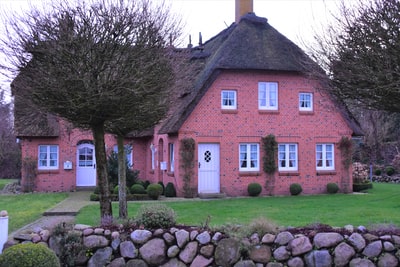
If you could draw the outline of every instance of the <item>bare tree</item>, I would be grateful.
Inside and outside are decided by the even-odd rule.
[[[164,5],[152,6],[149,0],[125,1],[100,0],[96,2],[84,2],[71,6],[68,1],[52,4],[50,11],[41,11],[35,8],[20,16],[10,17],[8,35],[3,41],[7,49],[5,52],[19,76],[14,83],[14,93],[26,101],[30,100],[42,111],[54,114],[71,122],[74,126],[92,131],[95,145],[98,183],[100,192],[100,203],[101,217],[112,215],[109,186],[107,177],[106,154],[104,140],[104,135],[107,130],[119,134],[117,125],[124,125],[125,120],[135,117],[139,118],[130,129],[140,130],[149,125],[142,121],[148,119],[153,123],[159,119],[158,112],[162,113],[165,108],[165,92],[173,76],[167,54],[169,45],[179,36],[179,24],[172,17]],[[120,131],[121,137],[126,131]]]

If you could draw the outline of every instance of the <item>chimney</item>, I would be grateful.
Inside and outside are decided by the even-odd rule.
[[[253,11],[253,0],[235,0],[235,22],[237,23],[239,22],[241,17],[246,14],[248,13],[252,13]]]

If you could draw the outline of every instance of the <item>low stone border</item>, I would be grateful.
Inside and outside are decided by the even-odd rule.
[[[75,259],[76,266],[88,266],[92,267],[103,266],[113,267],[132,266],[152,266],[175,267],[187,266],[198,267],[214,266],[257,267],[266,266],[270,267],[333,266],[380,266],[393,267],[398,266],[400,258],[400,235],[386,234],[378,235],[347,227],[344,234],[335,231],[318,233],[310,231],[305,234],[293,234],[289,231],[283,231],[277,234],[266,234],[262,236],[255,234],[241,241],[228,237],[220,232],[203,231],[195,228],[177,228],[152,230],[138,229],[128,233],[116,230],[115,231],[78,224],[74,226],[72,232],[82,237],[86,250]],[[32,242],[48,246],[59,255],[64,248],[58,236],[52,236],[48,230],[42,230],[19,239],[20,242]],[[5,246],[13,245],[9,243]]]

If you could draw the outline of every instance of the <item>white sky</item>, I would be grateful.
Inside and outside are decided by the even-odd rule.
[[[337,13],[338,7],[340,0],[254,0],[253,8],[256,15],[268,19],[269,24],[301,47],[303,47],[303,42],[307,42],[312,41],[315,32],[328,23],[332,13]],[[189,35],[191,35],[192,45],[198,45],[199,39],[199,32],[201,32],[203,42],[208,40],[230,25],[235,21],[235,0],[165,0],[166,3],[171,6],[172,12],[180,16],[185,24],[184,33],[182,37],[182,45],[185,46],[189,43]],[[19,10],[29,8],[29,3],[38,4],[42,4],[44,0],[0,0],[0,14],[9,10]],[[0,77],[0,86],[3,88],[8,88],[8,84],[4,78]],[[6,95],[11,94],[6,91]]]

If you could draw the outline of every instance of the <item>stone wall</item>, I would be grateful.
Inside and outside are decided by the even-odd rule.
[[[92,267],[103,266],[113,267],[126,266],[158,266],[171,267],[190,266],[194,267],[211,266],[232,266],[239,267],[264,266],[273,267],[286,266],[291,267],[312,266],[398,266],[400,258],[400,234],[394,231],[390,234],[374,234],[361,227],[355,229],[351,226],[339,229],[330,228],[331,231],[320,232],[312,229],[299,234],[289,230],[274,234],[266,234],[262,236],[255,234],[240,241],[227,237],[224,233],[204,231],[194,228],[172,228],[168,230],[159,229],[153,231],[138,229],[128,232],[121,229],[111,230],[83,225],[75,225],[70,232],[81,237],[83,244],[86,248],[75,258],[75,266],[88,266]],[[69,246],[63,242],[60,237],[55,235],[51,236],[48,230],[42,230],[27,236],[25,242],[31,242],[47,245],[59,255]]]

